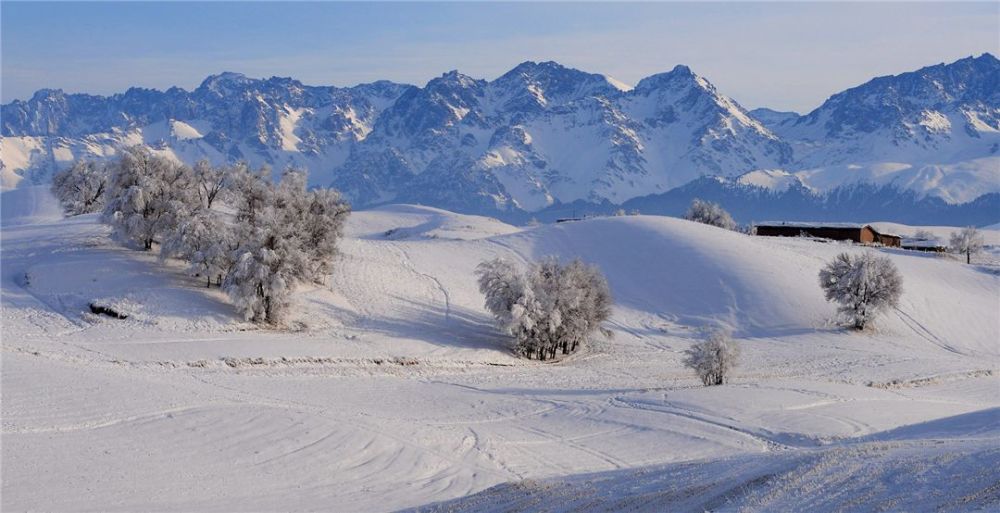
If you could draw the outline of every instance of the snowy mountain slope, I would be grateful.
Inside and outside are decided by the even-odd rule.
[[[329,183],[329,171],[344,160],[352,144],[366,136],[379,113],[410,87],[383,81],[346,88],[306,86],[290,78],[251,79],[237,73],[228,72],[206,78],[199,87],[190,92],[175,87],[164,92],[135,88],[111,97],[70,94],[57,90],[41,90],[27,101],[16,101],[3,107],[3,166],[7,174],[16,172],[34,182],[44,181],[53,169],[64,166],[74,159],[111,156],[121,147],[142,143],[187,163],[206,158],[214,162],[246,160],[255,165],[269,164],[276,167],[295,165],[311,168],[313,183]],[[17,176],[5,176],[4,189],[16,186]]]
[[[996,192],[1000,176],[1000,60],[989,53],[894,76],[880,77],[831,97],[818,108],[804,116],[779,120],[771,115],[769,126],[795,149],[794,171],[808,185],[823,190],[847,183],[867,181],[879,184],[891,183],[907,189],[942,198],[950,203],[968,202],[985,193]]]
[[[242,322],[219,293],[154,256],[122,249],[91,216],[53,221],[44,202],[11,198],[31,192],[22,188],[4,194],[5,214],[19,221],[0,230],[2,308],[3,510],[212,511],[337,509],[339,511],[386,511],[461,497],[509,481],[618,470],[621,477],[651,466],[705,461],[705,473],[692,472],[691,484],[718,468],[731,469],[734,482],[751,482],[767,469],[838,469],[836,462],[852,460],[850,450],[813,453],[815,447],[928,421],[1000,407],[995,394],[1000,283],[990,268],[890,250],[885,253],[900,267],[906,285],[901,308],[880,320],[876,332],[846,333],[828,322],[835,308],[823,300],[815,279],[820,265],[839,251],[861,248],[791,239],[753,238],[671,218],[649,216],[599,219],[519,230],[488,219],[424,207],[390,206],[351,214],[341,254],[328,284],[303,288],[295,296],[294,331],[259,330]],[[517,261],[550,254],[596,262],[607,273],[617,304],[609,324],[614,340],[594,339],[583,352],[556,364],[519,360],[503,350],[504,338],[493,329],[472,275],[475,265],[487,258],[503,256]],[[682,365],[683,350],[698,338],[698,328],[718,322],[732,325],[745,354],[731,385],[703,389]],[[995,464],[995,455],[970,445],[896,446],[865,465],[912,477],[914,458],[962,455],[936,467],[944,481]],[[121,301],[135,316],[122,321],[84,313],[86,300],[100,298]],[[993,435],[980,429],[954,435],[955,445]],[[958,499],[982,488],[967,478],[948,498]],[[821,473],[812,485],[830,486]]]
[[[309,87],[290,79],[253,80],[232,72],[213,76],[191,93],[175,88],[162,92],[136,89],[108,98],[42,90],[30,100],[4,106],[4,145],[5,188],[13,187],[22,175],[36,182],[76,157],[109,155],[122,145],[144,143],[187,162],[201,157],[216,161],[242,159],[279,166],[294,164],[310,167],[314,184],[334,182],[360,206],[400,199],[467,211],[536,210],[558,201],[605,198],[616,201],[682,184],[700,174],[729,174],[786,164],[790,150],[732,100],[718,93],[712,85],[683,66],[645,80],[631,90],[604,76],[570,69],[553,62],[525,62],[490,83],[450,71],[419,89],[382,82],[345,89]]]
[[[404,96],[381,116],[370,137],[356,146],[342,168],[336,170],[334,183],[362,205],[390,200],[426,203],[464,211],[537,210],[558,201],[603,198],[618,202],[650,190],[666,190],[703,173],[734,173],[769,164],[785,164],[790,154],[787,148],[732,100],[718,93],[711,84],[681,65],[671,72],[648,78],[627,92],[612,86],[606,77],[566,68],[552,62],[540,63],[527,62],[489,83],[453,71]]]
[[[359,207],[398,202],[420,203],[462,212],[515,215],[579,201],[620,203],[639,196],[663,193],[703,176],[729,177],[766,169],[792,173],[807,187],[821,193],[844,185],[870,181],[960,205],[997,191],[1000,180],[1000,98],[996,94],[1000,64],[990,53],[895,76],[880,78],[835,95],[807,116],[761,109],[749,112],[685,66],[645,78],[631,89],[606,76],[567,68],[554,62],[525,62],[491,82],[451,71],[419,88],[382,81],[348,88],[306,86],[289,78],[251,79],[234,72],[211,76],[191,93],[175,87],[164,92],[134,88],[110,97],[66,94],[58,90],[40,90],[32,99],[3,105],[0,172],[5,190],[20,182],[39,183],[75,158],[112,156],[120,147],[140,143],[185,162],[205,158],[218,162],[245,159],[256,165],[309,167],[312,185],[336,185]]]
[[[787,111],[778,111],[764,107],[748,111],[751,116],[772,131],[783,123],[793,121],[800,117],[798,113]]]
[[[930,155],[944,163],[995,153],[1000,131],[1000,61],[989,53],[894,76],[880,77],[831,97],[818,108],[805,116],[787,119],[775,127],[776,132],[786,139],[808,147],[797,153],[796,160],[807,165],[826,165],[868,161],[893,161],[902,156],[908,159]]]

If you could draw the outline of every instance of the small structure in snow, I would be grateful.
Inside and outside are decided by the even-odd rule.
[[[901,247],[901,237],[897,235],[877,232],[872,226],[865,224],[845,223],[793,222],[783,221],[756,223],[754,227],[756,235],[794,237],[803,236],[837,240],[843,240],[872,245],[877,244],[889,247]]]
[[[903,249],[919,251],[943,253],[948,251],[948,247],[937,240],[918,238],[907,238],[901,240],[901,248]]]

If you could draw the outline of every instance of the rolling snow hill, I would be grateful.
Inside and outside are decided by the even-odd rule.
[[[312,185],[335,185],[359,207],[404,202],[520,220],[579,202],[589,205],[618,204],[640,197],[658,197],[698,179],[717,177],[781,191],[796,183],[823,200],[847,187],[870,183],[899,204],[930,200],[957,207],[1000,192],[1000,95],[1000,60],[986,54],[894,76],[882,77],[835,95],[807,116],[761,109],[748,111],[684,65],[644,79],[631,89],[606,76],[567,68],[554,62],[525,62],[493,81],[479,80],[452,70],[418,88],[384,81],[347,88],[307,86],[290,78],[251,79],[233,72],[210,76],[195,91],[131,89],[110,98],[42,89],[29,100],[3,105],[0,168],[3,188],[46,181],[53,171],[78,158],[111,156],[124,145],[143,144],[188,163],[202,157],[216,162],[241,160],[278,167],[293,165],[309,168]],[[775,199],[800,218],[810,210],[781,196]],[[936,222],[978,222],[970,215],[951,213]],[[735,190],[737,201],[753,199],[754,191]],[[841,215],[857,210],[850,202],[834,210]]]
[[[485,492],[490,504],[522,506],[525,493],[548,500],[599,496],[579,509],[682,494],[686,510],[717,508],[721,497],[741,501],[751,511],[807,505],[797,491],[857,482],[874,476],[886,486],[849,504],[861,511],[890,503],[914,512],[949,503],[985,508],[999,499],[988,471],[1000,462],[996,449],[997,367],[1000,362],[1000,277],[993,262],[968,266],[952,258],[885,250],[904,275],[903,303],[865,334],[847,332],[830,323],[835,308],[823,300],[816,278],[820,266],[839,251],[863,251],[858,246],[793,239],[756,238],[667,217],[627,216],[519,229],[491,219],[417,206],[397,205],[352,213],[338,264],[326,285],[299,289],[290,331],[265,330],[243,322],[217,289],[207,289],[175,264],[114,245],[92,215],[57,220],[44,189],[20,188],[3,193],[2,318],[3,510],[189,511],[290,510],[387,511],[455,499],[507,482],[521,483]],[[551,254],[597,263],[606,272],[616,301],[609,340],[595,339],[581,352],[556,363],[519,360],[503,349],[506,340],[491,325],[472,273],[479,261],[501,255],[519,262]],[[721,323],[733,327],[745,355],[731,384],[702,388],[680,361],[702,327]],[[95,299],[112,302],[132,315],[125,321],[89,314],[86,304]],[[834,495],[831,503],[809,503],[822,513],[849,503]],[[453,506],[474,510],[484,505],[481,496]],[[899,480],[905,480],[915,495],[899,495]]]

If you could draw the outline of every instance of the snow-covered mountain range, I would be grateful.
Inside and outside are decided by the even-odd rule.
[[[245,159],[254,165],[307,166],[313,185],[335,185],[360,207],[392,202],[422,203],[464,212],[527,215],[573,203],[620,204],[637,197],[656,197],[707,175],[780,193],[793,186],[821,195],[862,182],[956,205],[1000,192],[1000,60],[988,53],[895,76],[882,77],[835,95],[806,116],[763,109],[748,111],[684,65],[643,79],[633,89],[607,76],[570,69],[553,62],[525,62],[493,81],[478,80],[453,70],[420,87],[381,81],[348,88],[306,86],[290,78],[251,79],[232,72],[209,77],[195,91],[134,89],[109,97],[41,90],[28,100],[2,106],[2,186],[9,189],[22,180],[44,182],[53,170],[77,158],[110,156],[121,146],[143,143],[186,162],[204,158],[217,162]]]

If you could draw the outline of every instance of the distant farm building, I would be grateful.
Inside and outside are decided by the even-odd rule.
[[[760,236],[809,237],[836,240],[851,241],[862,244],[878,244],[889,247],[901,247],[901,237],[891,234],[878,232],[871,225],[848,223],[825,223],[791,222],[781,221],[777,222],[755,223],[755,233]]]
[[[936,240],[932,240],[920,238],[905,238],[907,239],[902,239],[901,246],[904,249],[910,250],[941,253],[946,252],[949,248]]]

